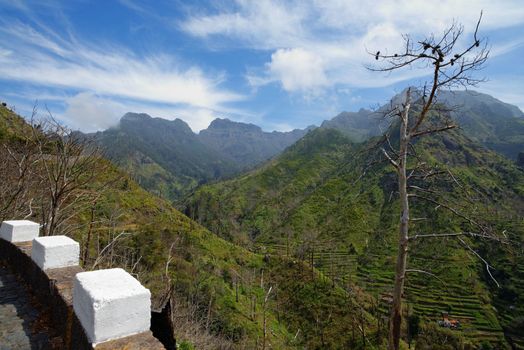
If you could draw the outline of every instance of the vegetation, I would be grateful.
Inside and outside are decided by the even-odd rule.
[[[317,129],[311,132],[276,159],[262,167],[232,180],[202,186],[186,200],[187,214],[223,237],[261,252],[304,260],[314,266],[342,288],[349,290],[348,283],[372,296],[375,302],[367,302],[367,311],[380,318],[388,313],[395,251],[393,233],[396,224],[398,203],[393,194],[396,184],[393,172],[386,164],[373,161],[381,156],[373,147],[377,139],[357,146],[336,130]],[[514,323],[519,311],[515,309],[508,314],[510,303],[500,310],[491,290],[499,290],[485,273],[485,268],[472,253],[464,250],[456,239],[451,237],[444,240],[430,240],[416,241],[416,253],[409,258],[410,268],[428,271],[439,278],[413,272],[408,274],[405,299],[414,314],[420,317],[422,325],[430,325],[441,319],[443,311],[449,311],[452,317],[461,319],[462,328],[453,332],[476,344],[485,341],[502,346],[507,343],[503,327]],[[492,223],[499,223],[515,240],[516,247],[521,247],[524,173],[505,158],[471,141],[458,130],[442,137],[425,139],[417,148],[428,161],[450,171],[464,189],[476,195],[474,207],[459,194],[452,197],[460,207],[469,208]],[[425,217],[416,232],[431,232],[438,229],[458,229],[465,224],[434,205],[420,203],[413,217]],[[507,249],[491,250],[490,242],[478,243],[472,241],[476,249],[491,252],[485,256],[494,267],[495,273],[503,268],[512,281],[522,281],[515,272],[523,253],[516,248],[509,255]],[[451,178],[434,184],[450,194],[460,187]]]
[[[360,295],[346,295],[344,291],[333,286],[316,269],[309,269],[308,278],[303,278],[304,269],[285,259],[271,258],[225,241],[174,209],[170,203],[148,193],[130,178],[106,161],[99,159],[97,163],[105,171],[95,171],[97,176],[88,183],[80,182],[82,192],[96,192],[89,205],[75,207],[67,221],[68,234],[81,243],[82,265],[87,269],[122,267],[134,275],[152,291],[154,307],[158,307],[167,295],[176,301],[174,306],[178,340],[188,348],[208,349],[253,348],[321,348],[337,348],[337,344],[348,341],[348,334],[328,332],[326,327],[341,327],[351,318],[359,317],[364,331],[372,334],[374,329],[372,317],[361,310],[351,309],[348,305],[360,305]],[[2,114],[19,121],[21,125],[1,129],[3,135],[12,135],[16,139],[25,139],[23,134],[18,134],[18,127],[33,131],[37,126],[29,126],[8,109],[1,109]],[[40,208],[36,205],[31,213],[26,206],[18,213],[36,221],[40,219]],[[28,195],[38,190],[39,183],[26,182]],[[325,319],[325,305],[336,306],[336,312]],[[10,139],[1,141],[2,150],[14,146]],[[359,347],[366,338],[354,338],[355,348]],[[47,158],[53,160],[54,148],[48,148]],[[323,332],[324,337],[319,346],[319,332]],[[11,125],[2,117],[2,125]],[[110,183],[102,189],[100,185]],[[22,218],[16,215],[9,218]],[[55,230],[54,234],[64,233]]]
[[[391,235],[397,216],[398,204],[392,194],[396,185],[392,171],[384,164],[373,161],[381,156],[373,149],[377,139],[357,145],[335,129],[318,129],[311,132],[281,155],[260,168],[231,180],[199,187],[186,201],[187,214],[212,229],[212,233],[176,210],[169,203],[146,192],[130,178],[108,163],[100,164],[107,168],[87,187],[93,191],[110,182],[98,199],[82,207],[69,221],[71,235],[82,242],[82,258],[85,268],[125,267],[152,290],[156,306],[172,287],[178,339],[198,349],[229,348],[262,348],[265,340],[266,348],[329,348],[373,346],[384,348],[393,273],[394,239]],[[493,283],[476,257],[451,236],[445,241],[427,240],[415,242],[417,252],[409,257],[411,268],[428,271],[437,277],[415,272],[409,273],[405,292],[406,310],[409,320],[420,318],[420,331],[415,336],[411,323],[403,328],[405,339],[422,348],[438,339],[456,340],[464,346],[505,347],[508,343],[522,347],[521,323],[524,283],[522,240],[524,236],[523,212],[524,174],[508,160],[470,140],[459,131],[445,136],[423,140],[424,144],[415,145],[431,163],[451,171],[460,186],[452,178],[432,184],[451,194],[453,189],[467,192],[477,205],[473,206],[461,196],[451,197],[459,206],[473,210],[492,224],[505,229],[512,242],[511,249],[471,240],[471,244],[493,267],[492,271],[501,288]],[[461,228],[465,224],[432,205],[419,205],[414,217],[427,217],[419,226],[420,232],[442,228]],[[3,108],[1,121],[2,147],[24,139],[31,127],[8,109]],[[435,325],[445,311],[462,323],[461,329],[448,331]],[[39,221],[38,207],[32,216]]]

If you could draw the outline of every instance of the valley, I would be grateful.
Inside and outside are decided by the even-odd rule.
[[[374,145],[376,138],[357,145],[339,131],[321,128],[311,132],[276,159],[257,169],[237,178],[201,187],[186,201],[186,214],[228,240],[271,254],[299,257],[318,269],[340,287],[352,282],[374,297],[378,306],[379,318],[387,316],[395,253],[391,232],[395,231],[395,209],[399,204],[391,198],[396,186],[386,164],[377,165],[373,162],[380,157]],[[459,241],[451,237],[443,239],[428,239],[416,242],[408,265],[415,271],[409,274],[405,295],[408,311],[435,325],[445,311],[462,322],[460,334],[474,343],[488,342],[506,344],[505,334],[520,321],[522,302],[517,292],[507,299],[505,289],[522,290],[523,280],[518,272],[497,287],[483,271],[482,261],[466,251]],[[487,254],[497,275],[501,276],[509,270],[516,271],[522,260],[523,171],[508,159],[489,150],[467,137],[466,130],[429,140],[420,148],[428,151],[427,157],[449,171],[453,179],[435,185],[451,195],[450,202],[467,211],[468,205],[464,198],[477,202],[476,213],[493,224],[512,232],[516,246],[489,254],[494,248],[492,243],[474,239],[469,243]],[[465,225],[444,210],[417,201],[417,217],[425,217],[427,222],[416,223],[412,230],[433,233],[461,228]],[[453,187],[476,198],[456,197],[452,193]],[[521,344],[522,338],[514,336],[516,343]]]
[[[0,348],[35,341],[32,347],[65,348],[205,350],[524,350],[524,65],[524,3],[520,0],[459,2],[318,0],[138,1],[0,0],[0,243],[6,284],[0,299],[9,301],[0,316]],[[26,307],[33,302],[16,294],[25,292],[39,299],[34,311]],[[42,332],[49,312],[57,334]]]
[[[220,343],[222,348],[252,348],[263,337],[279,348],[337,348],[340,343],[357,348],[370,344],[382,345],[386,335],[395,253],[394,240],[398,203],[394,196],[395,182],[391,169],[380,158],[380,137],[362,121],[372,112],[362,111],[342,114],[316,128],[284,134],[264,133],[257,127],[218,119],[203,134],[213,146],[206,145],[182,120],[171,121],[128,113],[116,128],[92,135],[71,134],[83,140],[92,137],[119,169],[105,161],[108,168],[96,178],[98,183],[111,182],[111,190],[105,190],[92,205],[84,207],[71,217],[69,224],[82,228],[71,233],[87,249],[83,263],[99,267],[119,266],[133,270],[153,294],[154,302],[161,302],[169,292],[181,302],[173,307],[186,318],[179,328],[200,335],[182,337],[205,348],[208,341]],[[419,141],[416,146],[420,154],[452,175],[430,184],[464,212],[475,216],[509,234],[513,244],[507,247],[465,236],[466,242],[490,262],[499,288],[486,273],[482,262],[454,237],[419,239],[413,244],[405,293],[406,318],[419,318],[426,332],[446,332],[438,326],[445,314],[461,323],[460,329],[448,331],[450,339],[461,344],[490,344],[495,347],[522,346],[523,340],[518,331],[523,311],[524,283],[522,244],[524,237],[524,171],[495,146],[492,150],[469,136],[467,126],[462,129]],[[465,221],[430,203],[415,201],[415,216],[426,218],[412,227],[419,234],[471,229]],[[2,109],[1,142],[16,143],[32,127],[6,108]],[[457,114],[482,126],[486,120]],[[100,255],[103,246],[111,246],[111,256]],[[169,203],[175,198],[182,214]],[[264,335],[264,321],[272,332]],[[519,116],[509,115],[511,124]],[[507,117],[494,113],[495,120]],[[239,152],[227,152],[228,146]]]

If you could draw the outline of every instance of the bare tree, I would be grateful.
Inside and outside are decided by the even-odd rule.
[[[49,114],[49,117],[39,123],[37,127],[32,127],[32,140],[35,144],[40,168],[40,184],[42,191],[40,198],[40,205],[41,221],[43,228],[43,235],[54,235],[58,229],[61,234],[66,234],[67,227],[66,223],[80,211],[86,208],[94,203],[106,184],[96,180],[98,176],[107,170],[99,149],[93,142],[63,126]]]
[[[0,174],[1,181],[0,184],[0,220],[4,220],[14,218],[25,218],[34,215],[34,190],[37,186],[38,179],[35,175],[38,163],[38,159],[35,145],[30,134],[31,127],[23,122],[20,117],[20,121],[22,125],[20,133],[9,138],[0,139]],[[33,117],[36,113],[36,109],[33,109]],[[13,114],[13,119],[17,117]]]
[[[56,121],[50,113],[42,118],[38,116],[36,104],[28,123],[12,112],[9,116],[17,127],[7,136],[0,138],[0,179],[0,219],[40,218],[43,235],[63,234],[68,235],[78,231],[81,227],[86,226],[87,234],[84,238],[82,262],[89,265],[90,245],[97,220],[96,204],[106,187],[118,179],[110,174],[104,174],[109,168],[109,163],[103,160],[101,152],[94,142],[81,134],[73,132]],[[88,225],[83,224],[82,215],[91,212]]]
[[[14,144],[5,143],[0,146],[0,162],[2,166],[0,170],[0,177],[2,181],[0,185],[0,220],[3,220],[16,217],[30,217],[33,213],[33,204],[31,189],[35,181],[33,172],[37,159],[29,143],[24,140],[20,140]]]
[[[417,157],[413,143],[419,138],[453,129],[457,127],[446,109],[437,103],[439,91],[456,87],[467,87],[481,82],[471,74],[482,67],[486,60],[489,52],[486,41],[478,38],[477,33],[482,17],[481,13],[471,41],[465,46],[462,40],[463,26],[454,23],[440,36],[431,35],[423,40],[415,41],[408,35],[403,36],[404,52],[391,54],[378,52],[371,54],[384,64],[368,68],[374,71],[391,72],[406,68],[426,69],[431,77],[420,90],[408,88],[399,101],[393,101],[390,109],[385,112],[386,116],[393,118],[392,126],[398,126],[399,139],[391,142],[389,133],[385,134],[381,151],[387,160],[396,170],[400,203],[400,214],[398,246],[388,340],[388,349],[399,349],[402,320],[402,299],[406,276],[408,251],[411,240],[420,236],[410,236],[410,222],[415,221],[410,216],[410,198],[417,198],[437,202],[432,197],[426,195],[432,191],[411,182],[416,179],[427,179],[442,173],[427,166],[425,162]],[[443,206],[454,214],[467,218],[452,206]],[[488,236],[486,231],[481,227],[480,236]],[[472,224],[479,224],[473,220],[466,218]],[[409,163],[412,157],[414,164]],[[461,232],[456,235],[466,234]]]

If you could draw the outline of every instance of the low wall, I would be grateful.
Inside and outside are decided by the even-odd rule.
[[[85,332],[73,309],[73,281],[76,274],[84,270],[78,266],[50,269],[43,271],[31,258],[32,242],[9,242],[0,238],[0,259],[31,286],[32,291],[41,303],[49,306],[51,317],[55,327],[62,337],[65,349],[85,350],[93,349],[93,345],[89,342]],[[151,331],[141,333],[116,340],[104,342],[96,345],[95,349],[126,349],[130,350],[165,349],[161,342],[153,336]]]

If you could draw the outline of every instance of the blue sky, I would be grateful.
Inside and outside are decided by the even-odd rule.
[[[471,35],[480,11],[485,11],[479,34],[488,39],[492,56],[478,76],[488,78],[477,89],[524,109],[524,2],[520,0],[371,1],[335,0],[265,1],[139,1],[135,0],[105,1],[38,1],[0,0],[0,99],[28,117],[37,100],[40,114],[49,111],[74,129],[89,131],[104,129],[116,124],[126,111],[142,112],[169,119],[178,117],[186,121],[195,132],[203,129],[216,117],[258,124],[266,130],[288,130],[318,123],[345,110],[350,111],[377,106],[407,86],[424,82],[426,71],[417,69],[400,71],[387,75],[366,70],[365,65],[374,62],[365,50],[399,50],[401,34],[408,33],[417,39],[431,33],[440,33],[455,20],[463,24],[465,40]]]

